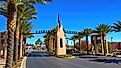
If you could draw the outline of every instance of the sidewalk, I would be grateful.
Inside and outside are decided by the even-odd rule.
[[[21,63],[21,67],[19,68],[26,68],[26,61],[27,57],[24,57]]]
[[[1,59],[0,62],[0,68],[4,68],[5,66],[5,62],[6,60],[5,59]]]

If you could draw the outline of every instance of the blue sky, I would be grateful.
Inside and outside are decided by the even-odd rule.
[[[33,33],[36,30],[49,29],[56,26],[57,24],[57,14],[59,13],[61,17],[61,21],[63,25],[66,30],[71,30],[80,31],[84,29],[85,28],[90,28],[95,29],[95,27],[99,24],[103,23],[111,25],[113,25],[117,20],[121,20],[121,0],[53,0],[53,2],[48,4],[49,5],[39,5],[41,4],[35,5],[37,9],[38,14],[37,15],[37,19],[35,20],[33,20]],[[111,33],[109,34],[108,35],[108,39],[110,42],[110,38],[113,37],[113,41],[121,41],[121,33]],[[2,31],[6,30],[6,24],[5,26],[6,20],[6,18],[2,16],[0,16],[0,31]],[[27,40],[30,43],[34,43],[37,38],[42,38],[43,34],[39,35],[35,35],[35,37]],[[66,35],[69,37],[72,35]],[[70,42],[69,43],[70,45]]]

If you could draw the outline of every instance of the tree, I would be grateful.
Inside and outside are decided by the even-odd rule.
[[[13,56],[13,49],[14,45],[13,47],[14,43],[13,45],[14,37],[14,33],[16,26],[17,12],[16,0],[8,0],[10,1],[4,0],[8,2],[7,11],[7,15],[6,13],[7,19],[7,23],[8,37],[8,43],[7,50],[7,54],[6,67],[4,68],[12,68],[12,66],[13,60],[12,62]],[[27,0],[28,3],[45,3],[49,1],[53,1],[51,0]],[[19,0],[21,1],[26,1],[24,0]],[[6,14],[2,13],[0,13],[4,15]],[[17,0],[17,1],[18,1],[18,0]]]
[[[74,48],[76,48],[75,43],[75,42],[78,38],[78,35],[74,35],[69,39],[72,40],[73,40],[74,44]]]
[[[82,47],[81,46],[81,39],[85,36],[83,34],[79,33],[78,35],[79,43],[79,47]],[[80,49],[81,49],[82,48],[80,48]]]
[[[36,40],[35,44],[37,45],[39,45],[37,44],[42,45],[42,41],[40,39],[40,38]]]
[[[117,23],[114,23],[114,26],[112,26],[114,31],[117,32],[121,32],[121,21],[117,21]]]
[[[54,39],[56,34],[58,30],[58,27],[55,27],[50,30],[52,31],[50,31],[42,37],[46,38],[45,39],[44,42],[46,45],[47,51],[52,55],[56,53],[54,52],[52,47],[49,43],[49,41],[53,40],[50,38],[53,38]],[[53,41],[53,43],[54,43],[54,42]],[[53,46],[54,48],[54,45]]]
[[[16,17],[16,11],[15,0],[9,0],[7,10],[8,14],[7,12],[7,26],[8,36],[7,45],[8,43],[7,50],[7,56],[6,60],[7,58],[6,63],[6,67],[4,68],[12,68],[13,58],[13,47],[14,43],[13,45],[14,38],[14,34],[16,23],[16,19],[17,15]]]
[[[87,49],[87,54],[89,54],[88,47],[88,37],[91,33],[92,34],[93,31],[91,29],[87,28],[83,29],[82,33],[84,33],[82,34],[86,36]]]
[[[99,35],[100,33],[101,41],[101,45],[102,49],[101,47],[102,51],[102,55],[103,53],[105,56],[105,45],[106,45],[106,47],[109,45],[106,44],[108,42],[106,40],[106,43],[104,42],[104,35],[106,38],[106,36],[110,31],[111,33],[111,27],[107,24],[99,24],[96,28],[95,33],[96,31]],[[107,50],[108,52],[108,47]]]
[[[17,41],[20,41],[20,45],[23,46],[21,45],[22,41],[19,40],[22,39],[21,36],[22,35],[24,34],[24,42],[29,35],[29,37],[33,35],[28,33],[32,32],[31,31],[31,29],[27,27],[30,27],[25,23],[31,20],[32,19],[36,19],[36,17],[34,16],[36,13],[34,6],[30,4],[24,3],[19,1],[18,0],[16,4],[17,10],[16,25],[16,26],[14,34],[14,52],[13,56],[14,54],[13,59],[15,62],[15,64],[18,58],[17,55],[18,57],[18,51],[21,52],[18,50],[23,49],[19,47],[18,49],[18,44],[19,42]],[[4,2],[2,7],[0,7],[0,12],[2,12],[3,13],[4,11],[4,14],[0,14],[2,15],[6,17],[7,17],[7,10],[6,12],[7,8],[7,2]],[[21,35],[19,37],[19,32]],[[20,29],[20,32],[19,31]]]

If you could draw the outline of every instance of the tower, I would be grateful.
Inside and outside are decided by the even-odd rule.
[[[66,48],[65,39],[65,35],[62,24],[61,25],[59,14],[58,15],[58,26],[57,30],[58,28],[56,35],[56,55],[62,55],[66,54]]]

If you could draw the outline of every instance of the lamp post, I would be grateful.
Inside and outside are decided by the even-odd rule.
[[[111,37],[111,45],[110,45],[112,48],[112,43],[113,37]],[[111,47],[111,51],[112,53],[112,49]]]
[[[112,42],[113,36],[112,38],[111,36],[111,44]]]

